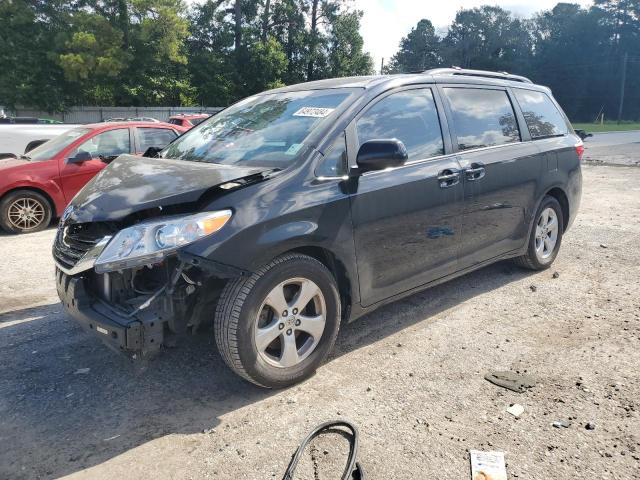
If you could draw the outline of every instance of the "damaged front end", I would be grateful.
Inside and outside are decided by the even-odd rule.
[[[99,273],[95,267],[95,262],[113,238],[109,235],[103,236],[105,229],[98,224],[78,224],[59,229],[54,245],[54,255],[56,262],[56,282],[58,294],[66,310],[83,328],[97,335],[109,346],[119,351],[135,355],[144,355],[157,350],[167,342],[167,337],[196,331],[201,323],[209,321],[217,298],[226,278],[243,272],[234,272],[221,265],[219,269],[215,265],[174,252],[161,260],[148,264]]]
[[[186,253],[183,248],[216,233],[234,216],[231,210],[205,211],[212,201],[230,192],[263,181],[266,177],[260,170],[206,165],[162,159],[135,159],[120,157],[104,170],[78,194],[62,216],[53,247],[58,294],[66,310],[79,324],[117,350],[133,354],[145,354],[159,349],[169,335],[178,335],[195,331],[202,322],[212,320],[215,303],[226,279],[248,273],[230,266]]]

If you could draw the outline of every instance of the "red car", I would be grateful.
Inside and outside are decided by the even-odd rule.
[[[53,218],[60,216],[68,203],[80,189],[114,158],[121,154],[142,154],[150,147],[164,147],[187,129],[180,126],[166,123],[138,122],[111,122],[85,125],[73,129],[50,140],[19,158],[0,160],[0,226],[9,233],[23,233],[39,231],[47,227]]]
[[[211,114],[201,113],[194,113],[192,114],[180,114],[170,117],[169,123],[189,129],[199,124],[211,116]]]

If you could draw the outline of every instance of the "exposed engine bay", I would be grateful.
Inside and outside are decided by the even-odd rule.
[[[91,270],[71,278],[58,269],[58,291],[61,299],[85,328],[103,335],[103,339],[111,346],[128,353],[143,355],[156,351],[173,336],[196,332],[201,325],[212,321],[216,300],[224,284],[224,280],[206,275],[202,269],[172,256],[158,264],[109,273],[98,274]],[[88,309],[93,311],[87,316]]]

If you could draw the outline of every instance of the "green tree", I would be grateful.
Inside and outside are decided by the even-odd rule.
[[[491,70],[503,70],[512,71],[515,59],[519,57],[529,58],[531,54],[531,38],[526,30],[526,26],[523,22],[513,19],[509,12],[499,7],[487,6],[459,11],[442,43],[443,55],[451,64],[466,68],[475,68]]]
[[[562,3],[557,5],[551,10],[544,12],[535,17],[534,39],[535,45],[535,54],[527,73],[535,81],[545,84],[552,88],[555,95],[562,103],[570,117],[574,119],[592,120],[603,107],[607,110],[607,115],[613,112],[615,100],[612,104],[600,93],[604,91],[616,91],[614,86],[618,59],[610,57],[610,37],[600,26],[600,12],[583,9],[578,5]]]
[[[236,66],[232,54],[234,42],[234,32],[232,26],[227,20],[227,6],[225,1],[215,0],[210,0],[194,8],[189,16],[191,32],[187,43],[189,60],[188,67],[191,80],[197,91],[196,97],[199,104],[206,105],[229,105],[235,98],[234,74]]]
[[[433,24],[428,19],[422,19],[417,23],[416,27],[412,29],[408,35],[401,40],[399,50],[391,59],[387,69],[387,73],[404,73],[409,72],[422,71],[439,66],[441,64],[441,60],[439,52],[440,48],[440,39],[436,34]]]
[[[51,111],[62,109],[67,102],[69,90],[64,80],[63,72],[49,53],[57,32],[65,26],[63,18],[66,14],[65,2],[54,0],[48,2],[31,0],[0,0],[0,104],[12,108],[18,105],[33,106]]]
[[[112,26],[106,18],[97,15],[81,12],[74,16],[73,32],[68,39],[64,41],[63,52],[58,55],[58,63],[70,85],[77,91],[85,92],[87,100],[110,105],[114,100],[114,89],[115,81],[127,67],[131,56],[122,48],[123,32]]]
[[[329,40],[330,44],[329,51],[329,65],[330,69],[329,76],[334,77],[361,75],[371,74],[373,71],[373,61],[370,55],[363,51],[364,41],[359,31],[362,12],[356,11],[343,14],[337,17],[333,23],[332,33]]]

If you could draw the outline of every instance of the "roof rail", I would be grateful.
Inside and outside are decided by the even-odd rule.
[[[456,75],[477,77],[508,80],[524,83],[534,84],[531,80],[523,76],[515,75],[504,72],[496,72],[480,70],[464,69],[455,66],[450,68],[438,68],[424,71],[423,73],[435,76],[444,75]]]

